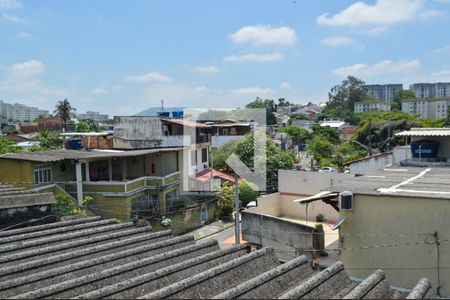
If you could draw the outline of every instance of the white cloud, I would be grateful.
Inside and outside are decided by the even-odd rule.
[[[258,96],[270,94],[273,94],[274,92],[273,90],[269,88],[251,87],[246,87],[242,88],[236,89],[232,91],[233,94],[242,95],[251,95]]]
[[[257,54],[253,53],[240,55],[231,55],[224,57],[224,60],[228,62],[244,62],[248,61],[261,62],[272,62],[281,60],[284,58],[283,54],[278,52],[273,52],[275,53],[267,54]]]
[[[442,70],[438,72],[435,72],[430,75],[435,76],[450,76],[450,69],[445,69],[447,70]]]
[[[17,38],[24,40],[26,40],[30,38],[32,36],[29,33],[25,32],[20,32],[17,34]]]
[[[288,82],[282,82],[280,85],[280,89],[287,91],[287,90],[291,90],[292,88]]]
[[[413,60],[401,62],[393,62],[390,60],[384,60],[372,65],[364,64],[358,64],[347,66],[341,67],[337,69],[333,70],[333,74],[338,76],[345,77],[349,75],[364,76],[371,76],[389,73],[402,73],[411,71],[419,69],[421,66],[420,60],[416,59],[417,60]]]
[[[27,21],[24,19],[13,15],[3,14],[2,17],[4,20],[14,23],[24,23]]]
[[[91,90],[91,94],[98,95],[102,95],[107,93],[108,92],[107,90],[104,86],[100,86],[100,87],[95,88]]]
[[[340,12],[331,16],[327,13],[322,15],[317,18],[317,23],[321,25],[342,26],[374,26],[372,25],[386,26],[411,21],[417,19],[425,19],[436,15],[436,11],[425,9],[424,0],[378,0],[373,4],[369,4],[359,1],[349,6]]]
[[[216,73],[220,71],[220,69],[214,66],[201,66],[197,67],[193,67],[191,70],[193,71],[191,72],[202,73],[208,73],[206,74]]]
[[[43,73],[45,69],[44,65],[41,61],[32,59],[34,60],[14,64],[10,67],[8,76],[13,77],[21,77],[19,78],[28,77],[34,77],[39,75]]]
[[[112,86],[111,89],[112,91],[117,92],[122,90],[123,88],[121,85],[117,84],[116,84]]]
[[[0,0],[0,9],[14,9],[21,8],[22,6],[20,1],[16,0]]]
[[[151,72],[146,74],[138,75],[129,75],[125,76],[124,80],[128,82],[135,82],[139,83],[148,82],[171,82],[172,80],[171,78],[158,72]]]
[[[49,107],[49,101],[53,101],[56,99],[69,96],[70,92],[68,89],[55,86],[49,86],[41,82],[40,77],[45,72],[45,66],[41,61],[37,60],[28,61],[14,64],[6,69],[4,76],[0,80],[0,90],[3,95],[11,94],[14,98],[18,99],[22,98],[21,103],[34,106],[42,107],[46,106]]]
[[[334,36],[336,37],[331,37],[323,39],[320,43],[321,44],[325,46],[335,47],[336,46],[341,46],[354,45],[358,43],[354,40],[354,39],[342,36]]]
[[[248,43],[256,45],[270,45],[291,46],[295,44],[298,39],[296,34],[294,30],[289,27],[281,27],[275,28],[270,25],[258,25],[254,26],[245,26],[241,28],[237,31],[228,37],[234,42],[240,44]]]
[[[432,53],[437,54],[439,54],[450,53],[450,45],[446,46],[443,47],[439,48],[438,48],[432,51]]]

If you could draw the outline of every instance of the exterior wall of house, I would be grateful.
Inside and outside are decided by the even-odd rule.
[[[343,224],[340,231],[342,249],[340,255],[340,259],[345,265],[350,276],[364,278],[377,269],[383,269],[389,282],[394,285],[408,288],[412,288],[420,278],[426,277],[431,281],[434,288],[441,286],[441,295],[450,295],[450,269],[446,268],[450,265],[450,242],[441,242],[439,249],[440,256],[438,261],[434,232],[437,232],[439,239],[447,239],[450,235],[450,220],[448,216],[450,209],[450,200],[429,198],[423,197],[409,197],[355,194],[353,204],[353,210],[340,212],[348,218]],[[392,245],[393,243],[400,246],[393,246],[379,247],[379,245]],[[439,271],[440,282],[437,281]],[[362,249],[357,249],[360,247],[369,247]],[[441,269],[438,271],[438,262]],[[353,234],[364,234],[359,236]]]
[[[31,189],[34,185],[34,166],[33,162],[29,161],[25,161],[9,159],[0,159],[0,182],[6,184],[12,184],[16,187],[24,187],[27,189]]]
[[[364,174],[377,171],[382,170],[388,166],[393,164],[393,153],[381,153],[383,154],[376,155],[371,157],[365,158],[349,163],[349,169],[351,174]]]
[[[211,139],[211,144],[213,148],[217,148],[220,147],[226,143],[232,141],[236,141],[241,139],[245,136],[243,135],[229,135],[227,136],[223,135],[220,135],[216,136],[212,136]]]
[[[286,193],[294,193],[304,195],[313,195],[320,192],[329,187],[333,185],[353,177],[354,175],[349,174],[337,173],[327,173],[309,172],[286,170],[279,170],[279,191]]]

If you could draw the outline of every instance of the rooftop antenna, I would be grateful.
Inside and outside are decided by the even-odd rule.
[[[164,112],[164,101],[165,100],[161,99],[161,111]]]

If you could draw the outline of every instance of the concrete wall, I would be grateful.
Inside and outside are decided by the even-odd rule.
[[[349,169],[351,174],[364,174],[379,171],[377,170],[382,170],[387,166],[392,165],[393,161],[393,156],[390,152],[385,154],[378,155],[365,159],[360,160],[354,162],[349,165]]]
[[[242,212],[242,238],[248,242],[261,245],[264,247],[273,247],[279,259],[284,260],[289,260],[298,256],[305,254],[312,258],[312,252],[306,251],[302,251],[306,249],[313,249],[317,242],[315,239],[323,239],[324,235],[307,234],[316,232],[315,228],[277,218],[272,216],[255,213],[253,210],[247,210]]]
[[[400,162],[403,160],[409,159],[412,157],[410,145],[406,145],[402,146],[398,146],[396,147],[392,150],[393,156],[393,165],[400,165]]]
[[[293,193],[303,195],[312,195],[317,193],[344,180],[348,180],[355,176],[351,174],[335,173],[327,173],[309,172],[301,171],[283,170],[279,170],[279,191],[286,193]]]
[[[280,193],[274,193],[272,194],[264,195],[257,198],[257,207],[251,209],[252,212],[265,214],[274,216],[276,217],[281,216],[281,206],[279,201],[280,197]]]
[[[308,206],[296,203],[292,201],[303,197],[295,196],[281,195],[279,201],[281,208],[281,215],[289,218],[316,222],[316,216],[320,214],[325,216],[328,222],[335,223],[339,218],[339,213],[330,205],[320,200],[309,203]]]
[[[24,187],[30,190],[34,185],[34,163],[29,161],[24,161],[9,159],[0,158],[0,183],[12,184],[17,187]]]
[[[353,210],[341,212],[348,218],[343,224],[340,231],[342,238],[340,258],[350,276],[364,278],[376,269],[382,269],[386,274],[388,280],[391,284],[407,288],[411,288],[423,277],[430,279],[435,290],[440,284],[442,288],[441,295],[449,297],[450,293],[450,243],[441,241],[440,248],[440,283],[438,283],[437,259],[437,248],[433,234],[437,231],[439,239],[448,239],[450,235],[450,201],[441,199],[389,196],[377,196],[356,194],[354,198]],[[398,244],[403,246],[376,247],[378,245],[391,245]],[[367,234],[367,236],[352,236],[352,234]],[[369,249],[356,249],[367,245]]]

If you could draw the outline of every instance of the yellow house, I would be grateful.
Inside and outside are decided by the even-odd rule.
[[[89,205],[90,208],[103,217],[108,218],[116,217],[125,221],[137,215],[156,213],[163,214],[175,205],[181,191],[182,147],[178,148],[161,148],[124,151],[113,150],[103,151],[53,150],[0,155],[0,182],[35,190],[60,192],[69,194],[80,204],[85,195],[93,198]]]
[[[340,210],[341,219],[340,232],[340,260],[346,265],[346,269],[350,276],[363,278],[377,269],[383,269],[391,284],[407,288],[413,288],[417,281],[424,277],[429,278],[437,294],[446,297],[450,296],[450,169],[434,167],[430,168],[409,168],[399,167],[386,169],[376,173],[355,177],[335,184],[331,189],[335,192],[340,192],[349,191],[347,200],[352,200],[343,205],[341,201]]]

